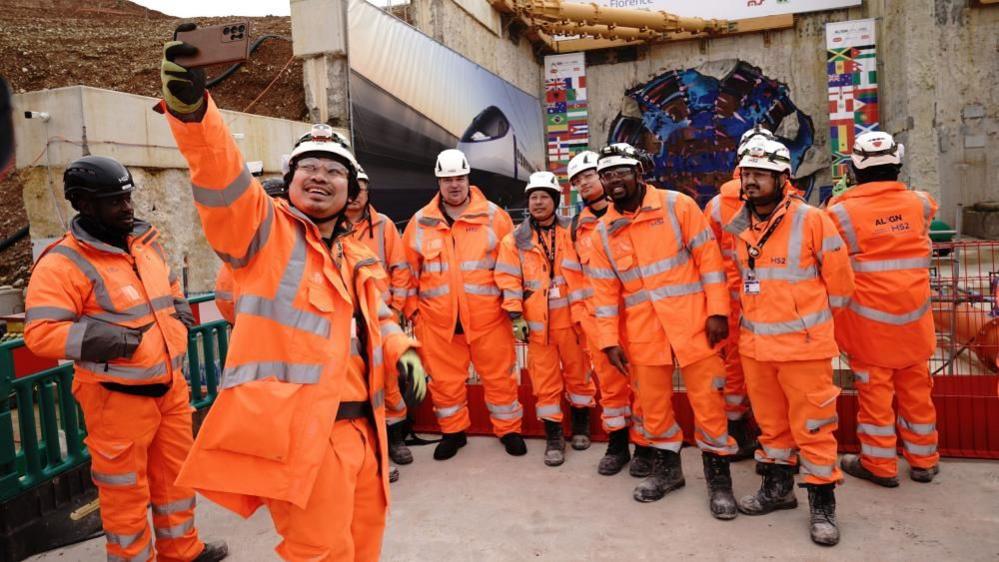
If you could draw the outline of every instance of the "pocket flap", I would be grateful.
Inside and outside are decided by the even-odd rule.
[[[841,393],[841,389],[834,385],[830,384],[829,387],[824,389],[807,393],[806,396],[809,402],[814,406],[818,408],[825,408],[832,404],[834,404],[836,399]]]
[[[334,309],[334,302],[330,291],[333,289],[314,285],[310,285],[308,289],[308,302],[314,307],[323,312],[332,312]]]
[[[272,378],[250,382],[228,389],[221,394],[213,408],[213,416],[209,417],[203,430],[206,449],[218,449],[278,461],[286,461],[290,450],[293,418],[299,407],[302,385],[282,382]]]

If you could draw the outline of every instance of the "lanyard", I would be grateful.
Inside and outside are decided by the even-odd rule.
[[[755,272],[756,258],[759,257],[764,246],[774,232],[781,223],[786,215],[786,209],[790,204],[790,200],[784,205],[785,213],[778,217],[769,225],[764,233],[755,247],[747,242],[745,242],[748,256],[748,265],[751,277],[755,279]]]
[[[535,223],[536,229],[538,233],[538,237],[549,265],[549,275],[550,279],[554,279],[555,260],[556,254],[555,225],[554,223],[548,231],[551,233],[550,238],[551,245],[549,246],[545,239],[545,229],[542,228]]]

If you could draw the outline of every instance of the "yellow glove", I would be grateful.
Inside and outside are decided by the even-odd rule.
[[[530,332],[529,326],[526,320],[521,316],[512,319],[514,336],[517,341],[526,343]]]
[[[397,363],[400,390],[408,408],[415,408],[425,399],[427,390],[427,375],[419,355],[412,349],[408,349],[400,358]]]
[[[163,57],[161,64],[161,70],[162,92],[167,106],[174,113],[180,115],[186,115],[194,113],[201,109],[204,104],[205,84],[205,74],[200,68],[188,69],[181,66],[173,61],[179,56],[191,56],[197,53],[197,47],[175,40],[164,44]],[[176,31],[189,31],[197,27],[192,22],[177,27]]]

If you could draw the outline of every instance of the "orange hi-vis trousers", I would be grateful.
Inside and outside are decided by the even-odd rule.
[[[276,550],[282,559],[292,562],[375,562],[379,560],[386,519],[387,503],[379,468],[377,434],[370,421],[364,418],[336,421],[330,436],[314,488],[304,509],[289,502],[264,498],[277,531],[283,539]]]
[[[841,389],[833,384],[832,359],[776,362],[760,362],[743,354],[742,359],[754,415],[762,433],[759,439],[761,446],[756,452],[756,458],[759,462],[799,465],[806,483],[815,484],[836,483],[843,479],[837,465],[837,443],[834,432],[838,425],[836,401]]]
[[[431,377],[429,388],[436,416],[443,432],[454,433],[463,431],[471,425],[467,405],[467,381],[469,377],[469,366],[473,365],[484,387],[485,399],[495,434],[499,436],[521,431],[523,409],[518,399],[518,390],[514,372],[515,366],[514,340],[510,322],[501,322],[474,341],[469,342],[464,334],[456,335],[449,341],[437,330],[427,328],[421,329],[420,321],[416,320],[417,338],[422,345],[418,350],[422,357]]]
[[[590,377],[590,371],[586,356],[573,328],[549,329],[547,345],[532,341],[528,342],[528,370],[536,400],[536,412],[539,419],[557,422],[561,422],[563,418],[561,399],[564,391],[572,407],[591,407],[595,405],[596,386]]]
[[[724,355],[725,375],[724,400],[727,419],[735,421],[745,418],[749,414],[750,403],[746,388],[745,379],[738,345],[740,334],[741,307],[738,299],[730,300],[731,312],[729,316],[729,336],[723,345]]]
[[[904,456],[912,467],[927,469],[938,464],[936,420],[936,411],[931,396],[932,382],[926,361],[900,369],[893,369],[866,364],[851,358],[851,368],[854,374],[859,403],[857,435],[861,443],[861,463],[876,476],[892,477],[897,475],[896,423],[902,442]],[[897,420],[892,408],[893,397],[897,398],[898,410]]]
[[[169,390],[161,397],[138,396],[110,390],[95,382],[73,382],[73,393],[82,408],[88,433],[85,441],[91,454],[92,478],[99,491],[102,521],[107,541],[106,547],[109,560],[130,560],[191,561],[204,549],[194,524],[195,494],[193,489],[173,485],[193,442],[189,389],[179,368],[175,373]],[[152,512],[153,528],[151,533],[148,523],[150,507]]]
[[[727,456],[737,452],[737,444],[728,434],[722,394],[724,383],[724,367],[721,359],[716,355],[712,355],[682,368],[681,373],[694,414],[695,424],[695,441],[701,450]],[[683,439],[682,430],[676,422],[672,406],[674,366],[670,365],[632,365],[631,369],[634,376],[633,386],[641,412],[635,414],[641,416],[642,424],[637,430],[644,439],[637,444],[679,452]]]

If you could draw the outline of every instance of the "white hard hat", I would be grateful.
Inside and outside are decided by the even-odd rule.
[[[583,151],[572,158],[569,162],[567,168],[567,176],[570,181],[576,175],[584,171],[597,168],[597,162],[599,157],[595,152],[589,151]]]
[[[531,174],[528,182],[524,190],[525,196],[529,196],[532,191],[540,190],[544,190],[550,193],[554,200],[558,203],[561,195],[561,189],[554,173],[546,171],[539,171]]]
[[[904,154],[904,145],[896,143],[892,135],[885,132],[874,131],[864,133],[856,137],[852,150],[851,159],[854,166],[859,169],[882,165],[900,165]]]
[[[471,170],[467,159],[465,155],[462,151],[455,149],[448,149],[443,151],[438,155],[435,166],[435,174],[437,178],[461,176],[469,175]]]
[[[325,153],[345,161],[356,172],[359,167],[353,155],[345,138],[334,132],[332,127],[326,124],[314,124],[310,131],[300,138],[289,157],[289,163],[294,163],[302,155],[306,153]]]
[[[610,168],[620,166],[631,166],[640,169],[641,165],[636,149],[628,143],[615,143],[601,149],[597,166],[598,172]]]
[[[358,166],[357,171],[357,179],[360,181],[366,181],[370,182],[370,179],[363,167]]]
[[[757,124],[757,125],[742,134],[737,150],[737,155],[740,159],[743,155],[745,150],[748,146],[749,141],[759,138],[776,141],[777,139],[773,133]]]
[[[777,141],[760,139],[749,142],[739,163],[739,168],[749,168],[771,170],[779,173],[784,172],[790,172],[791,166],[790,154],[787,148],[781,143]]]

